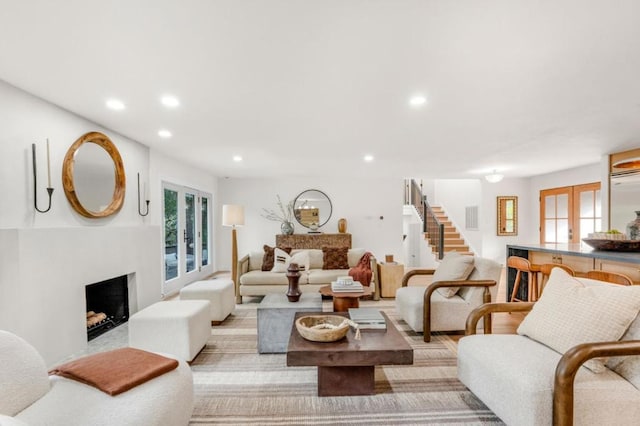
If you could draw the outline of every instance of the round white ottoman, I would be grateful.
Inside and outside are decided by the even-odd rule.
[[[235,308],[235,294],[233,281],[229,279],[213,279],[194,282],[184,287],[180,291],[180,300],[208,300],[210,303],[210,316],[211,324],[218,325],[230,315]]]
[[[185,301],[162,301],[149,306],[131,316],[128,323],[129,335],[129,346],[153,352],[167,353],[190,363],[204,346],[211,335],[211,327],[209,318],[210,304],[207,300],[187,300]]]

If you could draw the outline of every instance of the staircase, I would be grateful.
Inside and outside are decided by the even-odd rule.
[[[474,254],[465,243],[465,242],[456,228],[449,219],[444,210],[440,207],[432,206],[431,208],[435,216],[440,224],[444,225],[444,240],[443,253],[454,251],[464,255],[472,255]],[[432,241],[428,232],[425,233],[425,237],[430,243],[433,252],[437,252],[437,241]]]

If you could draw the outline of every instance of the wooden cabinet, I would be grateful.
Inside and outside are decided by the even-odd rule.
[[[620,273],[629,276],[635,284],[640,285],[640,253],[591,250],[580,244],[532,244],[530,245],[507,245],[507,257],[512,255],[526,258],[533,264],[557,263],[567,265],[575,271],[577,276],[584,276],[588,270],[600,270]],[[507,267],[507,295],[512,291],[515,274],[515,270]],[[526,275],[524,275],[525,282],[521,282],[518,298],[526,301]]]
[[[530,251],[529,254],[529,259],[531,263],[539,265],[544,264],[562,264],[568,266],[574,270],[578,276],[583,275],[587,270],[597,269],[595,266],[595,259],[586,257],[573,256],[568,254],[554,253]]]
[[[381,296],[386,297],[395,298],[396,289],[400,288],[404,274],[404,265],[395,263],[378,263],[378,275],[380,280],[381,290]]]
[[[631,278],[634,284],[640,284],[640,264],[633,264],[620,262],[609,260],[597,260],[595,269],[606,271],[619,273],[627,276]]]
[[[276,235],[276,247],[290,247],[294,249],[321,249],[324,247],[346,247],[351,248],[352,244],[351,238],[351,234],[345,233],[334,234],[316,233],[311,234],[298,234],[284,235],[280,234]]]

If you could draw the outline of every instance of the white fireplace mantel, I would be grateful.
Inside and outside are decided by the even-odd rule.
[[[101,227],[0,229],[0,325],[0,329],[11,331],[27,340],[43,355],[48,367],[83,349],[87,346],[86,326],[85,285],[120,275],[134,276],[135,293],[130,301],[130,314],[161,299],[162,281],[161,230],[159,226],[119,227]]]

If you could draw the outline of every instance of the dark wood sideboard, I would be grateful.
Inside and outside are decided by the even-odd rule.
[[[345,247],[352,248],[351,234],[347,233],[328,234],[324,233],[320,233],[316,234],[298,234],[284,235],[280,234],[276,235],[276,247],[290,247],[294,249],[321,249],[324,247]]]

